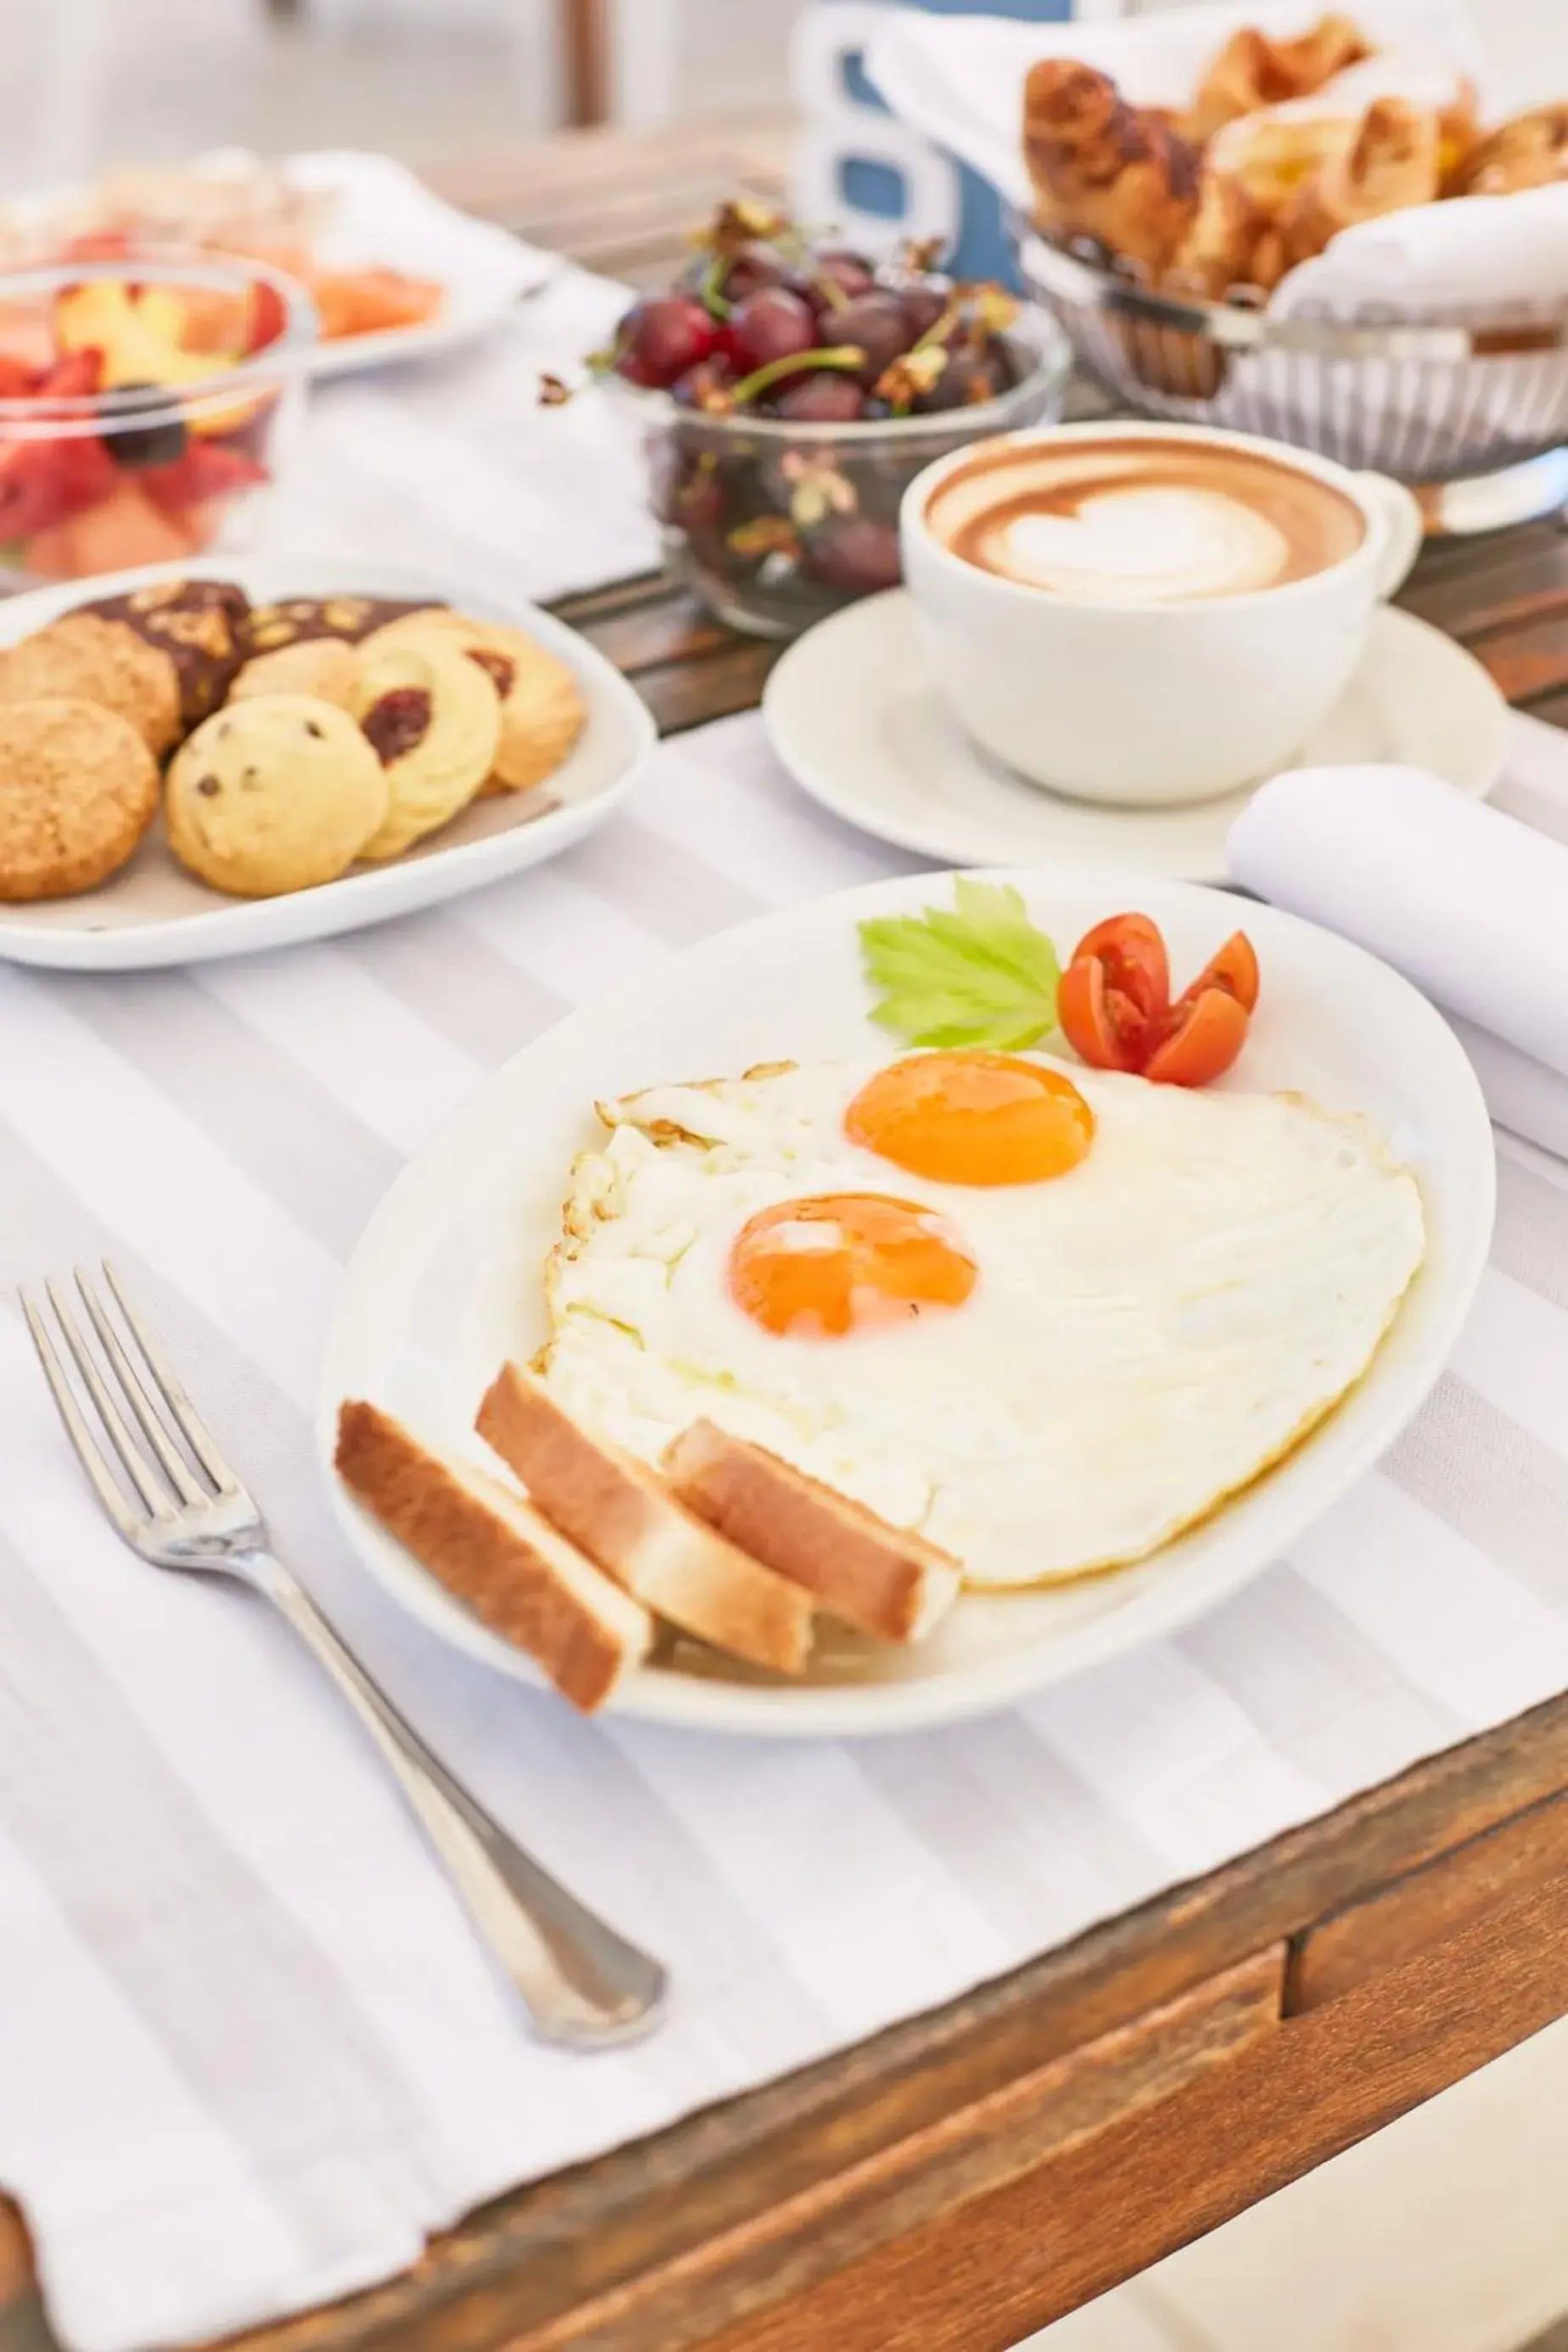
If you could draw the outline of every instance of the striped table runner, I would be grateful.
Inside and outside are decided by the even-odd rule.
[[[1423,1418],[1385,1465],[1268,1575],[1190,1631],[988,1722],[858,1747],[712,1743],[649,1727],[586,1723],[419,1633],[362,1574],[331,1522],[309,1443],[314,1368],[342,1262],[397,1167],[465,1092],[564,1010],[727,923],[909,866],[812,809],[787,783],[749,715],[666,743],[629,812],[561,861],[437,910],[328,944],[186,971],[98,978],[0,971],[0,1284],[108,1250],[126,1265],[294,1565],[439,1750],[541,1856],[672,1964],[677,1999],[668,2029],[640,2050],[573,2060],[532,2044],[497,1989],[378,1762],[283,1630],[247,1596],[141,1570],[109,1535],[65,1449],[14,1307],[0,1324],[0,2175],[32,2219],[54,2320],[68,2345],[103,2352],[222,2331],[341,2293],[410,2262],[426,2233],[500,2189],[625,2141],[949,1997],[1560,1688],[1568,1668],[1568,1169],[1505,1143],[1496,1257],[1463,1343]],[[361,429],[405,430],[392,393],[347,388]],[[465,505],[474,563],[500,563],[505,529]],[[594,555],[559,522],[538,558]]]

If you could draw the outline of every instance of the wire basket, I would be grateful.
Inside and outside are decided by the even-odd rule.
[[[1430,516],[1438,529],[1483,528],[1563,503],[1568,492],[1568,316],[1560,309],[1413,317],[1386,306],[1345,311],[1300,308],[1285,318],[1245,301],[1209,302],[1154,294],[1103,262],[1020,231],[1018,264],[1030,295],[1058,320],[1080,361],[1124,406],[1139,414],[1281,439],[1356,468],[1377,468],[1426,492]],[[1495,485],[1495,497],[1445,497],[1447,485],[1471,491]]]

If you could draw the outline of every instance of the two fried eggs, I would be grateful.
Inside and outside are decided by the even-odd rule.
[[[1196,1092],[1048,1060],[963,1051],[879,1063],[765,1066],[733,1079],[650,1089],[600,1107],[609,1139],[575,1164],[563,1236],[545,1271],[551,1336],[541,1362],[565,1409],[650,1461],[700,1414],[758,1443],[955,1554],[972,1585],[1005,1588],[1063,1579],[1140,1559],[1204,1517],[1285,1454],[1352,1387],[1375,1351],[1425,1252],[1421,1196],[1368,1124],[1286,1096]]]

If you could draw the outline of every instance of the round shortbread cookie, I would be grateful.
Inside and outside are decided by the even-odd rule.
[[[83,698],[43,698],[0,704],[0,900],[22,901],[73,895],[100,884],[131,857],[157,807],[157,765],[143,739],[125,718]]]
[[[85,612],[68,614],[0,654],[0,700],[66,699],[93,703],[126,719],[155,757],[166,751],[180,730],[181,694],[178,670],[167,653],[148,643],[126,625]]]
[[[389,813],[363,854],[376,858],[393,856],[448,820],[476,794],[491,768],[500,730],[500,704],[489,676],[454,646],[433,639],[362,646],[355,711],[366,739],[382,762],[392,793]]]
[[[456,644],[490,677],[501,703],[500,732],[486,791],[524,790],[544,782],[562,763],[584,730],[587,711],[578,678],[569,664],[519,628],[479,620],[452,610],[437,608],[415,613],[390,623],[366,640],[362,650],[367,654],[384,645],[428,643],[436,639]]]
[[[278,694],[301,694],[322,699],[353,713],[362,663],[355,648],[344,639],[323,636],[289,645],[252,658],[241,669],[229,691],[229,703]]]
[[[332,704],[304,695],[273,695],[233,703],[211,716],[183,746],[169,769],[164,803],[170,843],[176,856],[199,877],[230,895],[265,898],[335,880],[361,856],[387,814],[391,792],[380,762],[352,718]]]

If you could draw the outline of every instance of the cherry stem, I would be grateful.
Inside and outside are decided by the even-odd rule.
[[[847,307],[850,298],[837,282],[828,275],[812,278],[810,282],[830,310],[841,310]]]
[[[824,348],[814,348],[785,355],[759,366],[734,386],[732,397],[738,405],[744,405],[782,380],[799,373],[822,368],[850,372],[862,368],[866,362],[866,352],[857,345],[844,345]]]
[[[734,306],[721,292],[721,282],[730,266],[728,256],[719,254],[710,262],[697,289],[699,300],[712,317],[721,321],[731,316]]]

